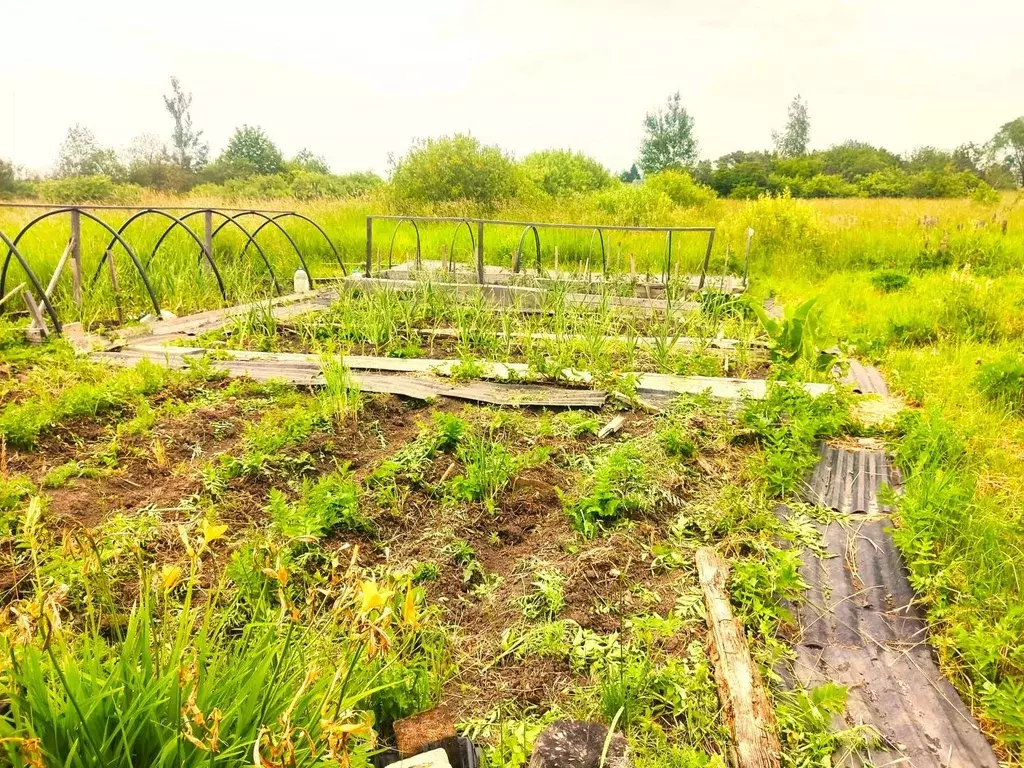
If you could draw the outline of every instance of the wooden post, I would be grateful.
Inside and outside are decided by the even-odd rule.
[[[115,296],[115,300],[118,316],[119,325],[124,325],[124,317],[120,299],[119,288],[113,251],[107,250],[106,255],[111,281]]]
[[[559,276],[559,249],[556,244],[554,247],[554,258],[553,275],[556,280]]]
[[[213,235],[212,210],[204,210],[204,235],[203,246],[207,261],[207,266],[212,269],[213,258],[212,253],[212,239]],[[108,253],[111,257],[112,264],[112,254]]]
[[[81,220],[79,208],[72,208],[71,213],[71,260],[73,300],[77,307],[81,308],[83,303],[82,284],[81,239]]]
[[[631,251],[629,254],[629,263],[630,277],[631,281],[636,281],[636,260],[635,253]]]
[[[447,252],[447,246],[442,243],[441,248],[441,266],[442,272],[448,272],[450,266],[447,260],[448,255]]]
[[[366,259],[365,268],[366,276],[370,278],[372,271],[373,247],[372,242],[373,218],[369,215],[366,220]],[[379,263],[379,251],[378,253],[378,265]]]
[[[710,637],[710,654],[715,667],[715,675],[725,721],[730,728],[735,746],[737,768],[779,768],[781,749],[773,710],[765,692],[759,672],[750,655],[741,623],[733,615],[727,589],[728,565],[712,548],[704,547],[697,551],[696,558],[699,580],[704,593]]]
[[[44,293],[47,298],[52,298],[52,296],[58,281],[67,262],[72,249],[72,242],[69,238],[68,244],[59,260],[52,277]]]
[[[477,222],[477,269],[478,283],[482,284],[485,282],[484,275],[484,225],[482,220]]]

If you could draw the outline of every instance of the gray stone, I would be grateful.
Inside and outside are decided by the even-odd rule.
[[[628,768],[630,764],[627,742],[621,734],[616,733],[611,737],[603,765],[601,759],[609,730],[601,723],[559,720],[546,728],[535,741],[529,768]]]

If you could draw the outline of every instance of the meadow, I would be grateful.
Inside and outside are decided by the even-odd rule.
[[[257,309],[201,342],[209,346],[322,354],[327,385],[319,391],[223,379],[212,356],[182,374],[149,365],[117,371],[75,357],[65,342],[26,345],[19,316],[0,317],[0,534],[4,539],[2,688],[11,692],[0,715],[0,744],[15,765],[250,765],[367,764],[397,719],[441,703],[456,713],[459,729],[484,745],[489,766],[525,766],[533,737],[557,716],[597,718],[626,733],[639,766],[725,766],[730,742],[720,718],[693,558],[698,546],[714,545],[732,561],[731,596],[768,683],[781,732],[784,766],[818,766],[873,740],[863,729],[834,727],[846,692],[786,688],[772,672],[787,655],[788,604],[802,594],[794,543],[808,546],[812,509],[798,500],[818,440],[865,435],[884,441],[905,476],[893,531],[929,620],[929,642],[1007,765],[1021,765],[1024,753],[1024,352],[1024,198],[1008,193],[992,204],[965,200],[710,200],[696,208],[654,207],[626,198],[613,211],[581,196],[487,211],[489,219],[717,227],[711,273],[741,270],[747,228],[753,228],[749,299],[704,301],[698,313],[639,319],[552,304],[543,316],[496,313],[432,296],[344,295],[326,313],[281,323]],[[408,401],[358,392],[331,355],[336,353],[459,359],[459,376],[473,379],[480,359],[522,361],[549,377],[566,368],[588,370],[621,398],[602,412],[549,412]],[[705,397],[683,398],[659,414],[638,404],[624,371],[824,380],[815,355],[832,349],[877,365],[909,408],[883,424],[860,422],[847,392],[814,401],[775,386],[767,400],[731,408]],[[220,298],[187,236],[171,236],[151,272],[162,305],[178,314],[219,306]],[[411,212],[373,194],[356,201],[295,205],[327,230],[351,273],[363,268],[367,214]],[[215,244],[232,301],[267,295],[267,274],[253,254],[238,257],[241,236],[224,231]],[[661,274],[665,235],[607,233],[606,247],[615,273]],[[794,357],[748,307],[769,298],[792,311],[813,298],[812,322]],[[543,265],[578,269],[594,252],[590,232],[541,229]],[[67,241],[66,223],[49,222],[25,239],[25,253],[47,278]],[[313,277],[338,274],[320,234],[298,223],[288,229],[314,258]],[[117,307],[103,275],[78,316],[88,325],[112,321]],[[523,228],[488,227],[487,263],[509,265]],[[120,256],[121,310],[130,318],[148,310]],[[452,248],[452,226],[421,227],[424,259]],[[288,284],[296,261],[280,235],[260,241]],[[672,258],[692,272],[703,258],[704,239],[677,239]],[[107,238],[86,224],[82,249],[91,275]],[[141,222],[128,239],[147,254],[164,227]],[[394,235],[394,261],[410,258],[416,241],[407,224]],[[12,236],[32,213],[0,208],[0,229]],[[475,206],[416,208],[418,214],[477,216]],[[386,264],[394,223],[380,222],[374,236]],[[596,433],[614,414],[626,417],[623,431],[606,440]],[[717,337],[740,339],[738,350],[722,356],[709,343]],[[64,283],[55,295],[62,312],[77,314]],[[471,261],[464,229],[452,255]],[[772,513],[780,501],[801,513],[783,520]],[[214,206],[214,200],[167,200],[163,204]]]

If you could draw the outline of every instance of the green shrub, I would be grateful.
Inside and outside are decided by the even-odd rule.
[[[673,206],[671,199],[662,191],[646,184],[636,185],[618,183],[594,195],[593,199],[597,209],[610,215],[614,224],[636,226],[652,225],[667,218],[671,213]]]
[[[431,203],[457,201],[469,201],[488,207],[517,196],[522,185],[522,173],[510,156],[496,146],[486,146],[472,136],[458,134],[452,137],[429,139],[415,143],[406,156],[399,160],[392,173],[391,186],[397,199],[418,203]]]
[[[35,188],[36,195],[45,201],[65,204],[84,203],[88,202],[99,203],[135,204],[141,200],[144,194],[143,188],[133,184],[115,184],[109,176],[95,175],[46,180],[36,183]]]
[[[995,360],[982,365],[975,378],[975,386],[989,399],[1005,407],[1013,413],[1024,413],[1024,356],[1017,353],[1009,353]]]
[[[546,150],[529,154],[521,161],[520,165],[526,176],[541,190],[554,197],[577,193],[585,193],[603,189],[612,183],[612,176],[598,161],[581,153],[568,150]]]
[[[892,293],[902,290],[908,286],[910,282],[910,277],[904,273],[892,270],[882,270],[871,275],[870,280],[874,288],[883,293]]]
[[[698,207],[703,206],[716,199],[717,195],[711,188],[698,183],[685,171],[669,169],[649,176],[643,181],[645,186],[668,197],[675,205],[685,207]]]
[[[641,511],[648,506],[650,489],[648,464],[634,443],[620,443],[595,461],[586,492],[574,500],[566,500],[565,509],[575,529],[588,538],[593,538],[604,528],[616,525],[628,514]]]

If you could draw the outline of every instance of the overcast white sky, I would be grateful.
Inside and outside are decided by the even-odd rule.
[[[104,144],[121,148],[143,131],[169,136],[170,121],[161,101],[173,73],[194,93],[193,117],[217,154],[237,124],[262,125],[288,157],[305,146],[326,157],[335,171],[386,170],[388,152],[403,153],[414,138],[466,131],[521,156],[535,149],[566,146],[592,155],[616,171],[635,160],[644,114],[677,89],[695,119],[702,157],[714,158],[730,150],[767,148],[795,93],[809,101],[814,148],[855,137],[902,152],[926,144],[950,148],[963,141],[987,141],[1001,124],[1024,113],[1024,3],[1020,0],[846,0],[719,0],[696,2],[581,0],[415,0],[365,2],[298,0],[223,2],[219,0],[0,0],[0,155],[37,171],[51,166],[68,126],[80,121]]]

